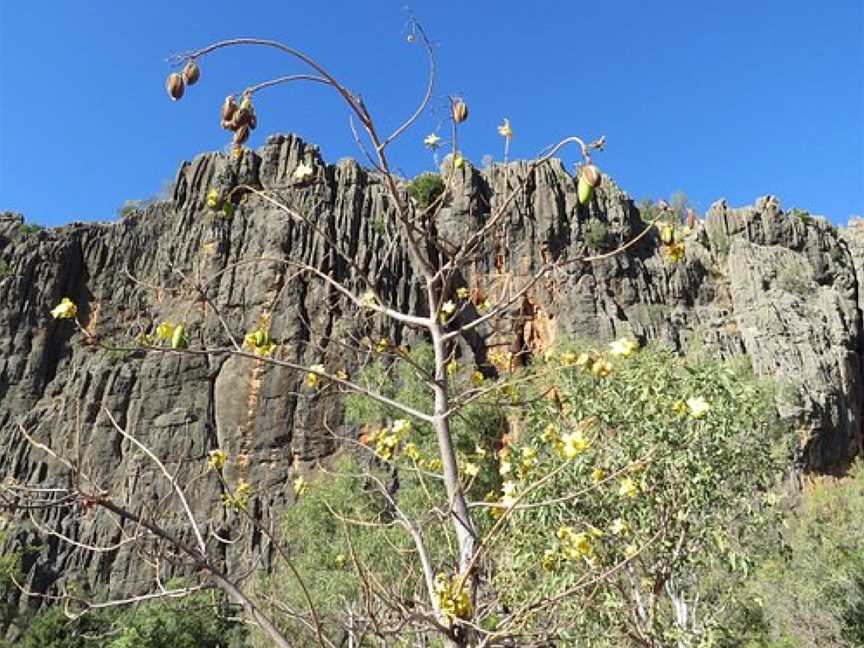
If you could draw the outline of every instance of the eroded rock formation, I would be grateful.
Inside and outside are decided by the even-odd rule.
[[[333,289],[285,260],[305,263],[357,286],[356,273],[324,239],[256,195],[239,198],[232,219],[207,208],[207,193],[246,184],[278,191],[296,210],[316,214],[317,221],[363,270],[377,277],[379,292],[396,308],[423,313],[425,301],[405,250],[392,239],[392,209],[381,179],[349,160],[326,166],[315,148],[294,137],[274,136],[259,150],[236,160],[217,154],[205,154],[180,168],[172,198],[110,224],[80,223],[34,232],[13,215],[0,216],[0,257],[6,270],[0,285],[0,476],[46,487],[62,479],[46,456],[23,439],[19,425],[41,442],[76,460],[116,500],[138,506],[161,506],[169,488],[153,466],[118,433],[109,416],[152,449],[181,480],[200,471],[209,451],[222,447],[232,459],[227,477],[248,479],[255,493],[254,514],[265,517],[290,503],[292,470],[332,453],[338,436],[356,433],[343,425],[339,400],[327,392],[311,396],[300,374],[237,357],[105,351],[66,321],[53,320],[48,313],[64,295],[74,299],[85,328],[104,341],[124,347],[163,320],[186,323],[191,345],[229,345],[226,329],[238,336],[267,323],[282,358],[354,370],[365,358],[343,342],[365,338],[403,342],[408,333],[359,316]],[[738,210],[718,201],[686,240],[686,259],[674,264],[659,254],[660,243],[653,232],[622,254],[589,263],[568,264],[539,283],[520,309],[526,317],[519,335],[527,348],[547,345],[556,337],[608,340],[627,334],[645,343],[657,340],[684,352],[698,346],[723,356],[749,355],[757,372],[777,378],[784,387],[777,405],[801,434],[801,464],[812,470],[839,471],[862,449],[862,361],[861,286],[864,230],[839,231],[821,219],[800,218],[781,211],[776,200],[765,198]],[[473,290],[489,294],[536,268],[542,259],[571,257],[614,247],[638,234],[645,225],[631,199],[606,178],[589,206],[578,206],[575,181],[557,161],[541,165],[509,209],[505,228],[492,237],[466,279]],[[43,592],[59,579],[106,583],[115,592],[134,590],[151,582],[150,570],[127,548],[96,554],[78,550],[25,524],[11,526],[7,543],[42,547],[24,556],[25,586]],[[468,165],[457,172],[453,197],[435,223],[439,235],[457,241],[480,225],[528,171],[525,162],[479,171]],[[102,514],[73,505],[53,510],[48,523],[58,532],[82,542],[109,545],[121,536]],[[189,495],[202,515],[220,518],[219,482],[207,477],[195,481]],[[294,187],[290,176],[301,161],[314,165],[317,182]],[[484,359],[484,335],[465,340],[464,351]],[[250,537],[238,551],[263,551],[260,537]]]

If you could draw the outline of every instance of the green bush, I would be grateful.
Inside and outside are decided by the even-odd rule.
[[[860,462],[852,466],[847,477],[841,479],[817,478],[804,493],[800,506],[789,514],[784,525],[786,549],[764,561],[749,586],[755,604],[741,611],[742,620],[756,620],[751,631],[758,637],[753,646],[781,646],[790,648],[821,647],[851,647],[864,645],[864,504],[864,465]]]
[[[778,513],[772,489],[788,455],[779,440],[781,429],[773,410],[773,391],[755,378],[746,363],[687,360],[655,347],[634,352],[628,343],[603,351],[563,349],[502,381],[452,420],[462,474],[470,474],[465,491],[478,512],[475,522],[486,547],[475,623],[491,631],[507,621],[505,612],[551,600],[519,630],[540,640],[551,627],[561,645],[633,646],[632,636],[646,636],[652,645],[705,645],[720,638],[746,592],[742,587],[762,552],[771,547],[762,534]],[[439,507],[444,495],[435,460],[435,433],[422,421],[410,421],[409,431],[397,440],[391,438],[400,414],[359,394],[346,398],[346,419],[363,426],[360,441],[310,486],[286,516],[284,526],[292,558],[328,629],[338,627],[346,609],[366,610],[371,603],[363,594],[369,582],[384,583],[399,600],[423,599],[422,578],[413,541],[395,522],[394,512],[376,483],[422,528],[434,570],[454,562],[453,544]],[[431,392],[419,374],[431,367],[431,350],[423,347],[405,353],[409,362],[372,364],[357,380],[409,406],[428,411]],[[295,577],[286,570],[268,585],[271,593],[295,609],[306,609],[305,596]],[[680,604],[699,607],[699,624],[693,627],[677,622],[671,591]],[[490,385],[469,367],[455,366],[451,375],[457,392],[467,383]],[[638,620],[639,601],[651,600],[645,619]]]
[[[235,622],[227,621],[219,604],[215,604],[210,595],[201,594],[174,601],[165,600],[142,604],[128,609],[111,608],[89,612],[75,619],[69,619],[60,606],[52,607],[34,617],[21,638],[14,644],[20,648],[242,648],[245,644],[245,629]]]
[[[585,241],[591,248],[600,250],[606,248],[608,241],[608,228],[607,224],[593,217],[587,221],[585,228]]]
[[[441,196],[445,189],[444,183],[439,174],[428,172],[416,177],[408,186],[408,193],[411,198],[415,200],[420,209],[426,209],[437,199]]]

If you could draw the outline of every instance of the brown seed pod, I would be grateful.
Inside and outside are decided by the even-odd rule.
[[[185,90],[185,84],[180,74],[176,73],[171,73],[167,78],[165,86],[168,93],[172,100],[176,101],[182,98]]]
[[[451,101],[451,111],[452,117],[455,123],[459,124],[468,119],[468,108],[466,103],[461,99],[455,99]]]
[[[185,82],[189,87],[193,85],[200,79],[200,69],[197,65],[194,60],[189,60],[184,67],[182,75]]]
[[[241,107],[234,114],[231,120],[232,129],[236,130],[243,126],[248,125],[250,121],[251,113],[247,110]]]
[[[580,175],[588,185],[595,188],[601,184],[602,176],[598,168],[594,164],[589,164],[582,167]]]
[[[250,130],[249,126],[244,124],[238,128],[235,132],[234,136],[233,141],[235,145],[241,145],[245,143],[248,139],[250,134]]]
[[[250,128],[254,130],[257,126],[257,117],[254,113],[250,115],[249,124]]]
[[[222,106],[221,113],[221,120],[224,128],[228,129],[231,127],[224,125],[231,120],[237,109],[237,105],[233,96],[229,95],[226,98]]]

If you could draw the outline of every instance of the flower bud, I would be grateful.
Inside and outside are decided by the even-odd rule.
[[[194,60],[189,60],[184,67],[182,75],[186,85],[191,86],[195,84],[200,79],[200,70]]]
[[[226,98],[222,106],[221,113],[221,119],[223,128],[228,129],[231,127],[225,125],[229,123],[237,109],[237,105],[233,96],[229,95]]]
[[[466,103],[461,99],[456,99],[451,102],[451,109],[452,117],[455,123],[459,124],[468,119],[468,108]]]
[[[250,134],[250,130],[249,126],[244,124],[237,129],[234,134],[233,141],[235,145],[241,145],[245,143],[248,139]]]
[[[182,98],[185,90],[185,84],[180,74],[176,73],[171,73],[166,80],[166,89],[172,100],[176,101]]]

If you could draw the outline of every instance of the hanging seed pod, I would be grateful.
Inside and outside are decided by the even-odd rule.
[[[254,107],[252,103],[251,96],[247,94],[244,94],[240,104],[240,108],[244,109],[250,112],[250,113],[254,112]]]
[[[257,118],[256,114],[252,113],[249,119],[249,124],[250,129],[254,130],[257,126]]]
[[[467,120],[469,111],[466,103],[461,98],[459,99],[452,100],[451,105],[451,112],[454,123],[459,124]]]
[[[171,73],[167,78],[165,86],[168,93],[172,100],[176,101],[182,98],[185,90],[185,84],[180,74],[176,73]]]
[[[233,141],[235,145],[241,145],[245,143],[248,139],[250,134],[250,130],[249,126],[244,124],[238,128],[235,132],[234,136]]]
[[[200,69],[197,65],[194,60],[189,60],[184,67],[182,75],[186,85],[191,86],[195,84],[200,79]]]
[[[221,117],[222,127],[226,129],[230,129],[230,121],[233,117],[237,109],[237,105],[233,96],[229,95],[226,98],[222,106],[221,113]]]
[[[585,204],[590,201],[593,194],[593,190],[600,184],[602,177],[598,168],[592,164],[588,164],[581,168],[577,184],[578,199],[580,204]]]
[[[659,228],[660,239],[664,245],[670,245],[675,242],[675,233],[674,229],[671,225],[667,224],[661,224]]]
[[[249,124],[251,119],[251,114],[247,109],[240,107],[234,114],[231,120],[231,129],[235,131],[244,126]]]

